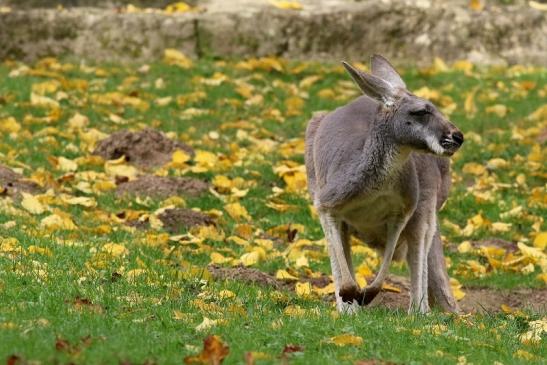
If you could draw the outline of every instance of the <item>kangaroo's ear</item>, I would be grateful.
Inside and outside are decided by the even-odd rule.
[[[396,90],[389,82],[373,75],[361,71],[355,68],[346,62],[343,61],[342,63],[350,75],[362,91],[367,95],[383,103],[388,106],[393,104],[394,100],[395,100]]]
[[[393,87],[398,88],[406,89],[406,85],[400,76],[394,68],[383,56],[375,54],[371,59],[371,70],[372,74],[390,83]]]

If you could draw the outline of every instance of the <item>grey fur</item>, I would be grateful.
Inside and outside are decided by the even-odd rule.
[[[394,255],[405,251],[411,274],[411,310],[426,313],[429,309],[428,296],[445,310],[455,312],[459,310],[449,285],[436,214],[446,199],[450,185],[449,160],[443,157],[452,155],[463,142],[463,134],[429,102],[410,93],[401,78],[385,58],[375,55],[372,59],[372,74],[364,73],[344,62],[346,69],[365,94],[350,103],[331,112],[313,115],[306,130],[306,163],[309,192],[319,213],[328,244],[336,290],[337,305],[340,311],[355,311],[358,305],[368,304],[380,290]],[[351,233],[363,239],[366,243],[384,252],[383,262],[374,281],[363,290],[356,283],[352,267],[349,240]]]

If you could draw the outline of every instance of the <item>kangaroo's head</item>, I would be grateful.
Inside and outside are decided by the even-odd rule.
[[[414,150],[422,151],[440,155],[450,156],[456,152],[464,141],[463,133],[445,117],[430,101],[420,98],[408,91],[404,82],[396,71],[386,59],[378,55],[373,55],[371,62],[371,73],[365,73],[344,62],[342,63],[356,83],[365,94],[381,102],[387,110],[389,116],[386,122],[391,124],[390,133],[396,144],[409,147]]]

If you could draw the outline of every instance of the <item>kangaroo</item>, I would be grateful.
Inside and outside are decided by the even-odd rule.
[[[331,267],[334,279],[337,308],[340,312],[354,312],[361,306],[369,304],[380,291],[394,256],[405,255],[410,269],[411,295],[409,312],[427,313],[430,309],[429,298],[445,311],[458,312],[459,308],[451,291],[440,237],[437,213],[447,198],[450,185],[449,157],[457,151],[464,141],[463,133],[443,116],[432,103],[416,96],[407,90],[405,83],[387,60],[378,54],[371,57],[371,73],[365,73],[344,62],[344,67],[364,94],[348,104],[328,113],[314,115],[307,125],[305,160],[309,190],[328,244]],[[362,290],[355,280],[349,240],[351,235],[357,236],[373,247],[383,252],[383,260],[375,279]]]

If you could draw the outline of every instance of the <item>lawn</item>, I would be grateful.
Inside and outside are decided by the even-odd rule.
[[[522,67],[479,68],[465,61],[449,65],[437,59],[429,69],[408,68],[401,73],[411,91],[436,103],[466,135],[466,142],[453,159],[453,189],[439,217],[454,291],[467,315],[457,316],[435,311],[429,316],[407,315],[406,266],[397,263],[380,303],[353,316],[336,314],[327,253],[321,229],[306,193],[303,137],[306,124],[314,111],[331,110],[360,95],[339,64],[290,62],[274,58],[217,61],[207,60],[191,61],[171,50],[162,62],[146,65],[91,65],[49,58],[30,65],[6,61],[0,65],[0,357],[9,364],[147,364],[212,363],[225,357],[224,363],[361,364],[385,363],[486,364],[546,363],[547,301],[546,207],[547,69]],[[354,243],[354,262],[362,285],[378,270],[379,257],[359,241]],[[106,139],[118,131],[142,132],[140,140],[128,132]]]

